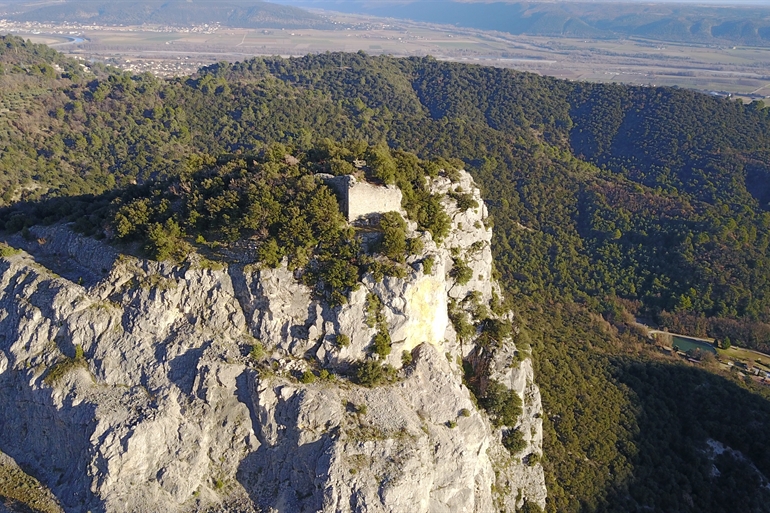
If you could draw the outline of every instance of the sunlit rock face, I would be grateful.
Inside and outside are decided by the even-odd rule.
[[[460,512],[513,511],[526,500],[544,505],[546,490],[541,466],[524,464],[527,455],[542,453],[542,429],[540,397],[528,359],[516,364],[510,340],[498,352],[484,352],[471,339],[460,343],[448,315],[451,301],[459,309],[468,308],[468,296],[485,305],[500,288],[492,281],[491,230],[485,227],[487,211],[469,175],[462,171],[458,182],[439,177],[432,182],[433,191],[444,194],[457,188],[472,195],[477,205],[462,211],[449,196],[442,201],[453,222],[449,235],[439,245],[411,224],[409,237],[422,237],[425,250],[409,257],[404,278],[366,276],[344,305],[334,307],[319,300],[285,268],[259,270],[238,265],[216,270],[159,263],[121,256],[103,243],[77,236],[65,227],[32,228],[33,241],[10,239],[9,243],[27,251],[0,261],[0,449],[49,486],[67,512],[189,511]],[[489,375],[520,394],[525,409],[516,427],[526,433],[527,449],[513,457],[501,446],[501,434],[477,408],[462,380],[461,358],[488,369]],[[368,322],[368,302],[376,295],[393,348],[386,361],[400,371],[394,384],[369,388],[353,384],[346,376],[357,363],[371,356],[372,339],[380,327]],[[452,272],[459,258],[471,269],[467,283],[458,284]],[[340,374],[336,379],[299,380],[304,372]],[[265,349],[258,362],[250,353],[255,344]],[[340,333],[350,340],[343,348],[337,343]],[[429,273],[424,263],[429,255],[434,260]]]
[[[404,340],[404,350],[410,351],[423,342],[442,348],[443,343],[449,322],[445,289],[445,282],[443,277],[425,276],[418,279],[411,287],[406,290],[404,297],[406,305],[405,313],[409,321],[402,326],[400,331],[395,331],[393,337],[397,340]]]

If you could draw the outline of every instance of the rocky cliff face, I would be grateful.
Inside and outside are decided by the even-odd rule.
[[[546,494],[542,468],[536,461],[542,452],[541,407],[529,360],[520,361],[511,340],[493,349],[457,337],[448,310],[476,309],[489,303],[498,290],[492,279],[491,231],[485,227],[486,209],[469,176],[462,172],[458,183],[436,178],[432,188],[442,193],[461,187],[478,205],[462,211],[450,196],[443,203],[452,220],[451,234],[439,246],[423,233],[424,251],[408,258],[407,277],[366,278],[344,306],[333,307],[320,301],[285,268],[263,270],[234,265],[220,269],[165,264],[119,255],[106,244],[74,235],[66,227],[32,228],[33,241],[15,238],[8,243],[25,251],[0,260],[0,450],[51,489],[65,511],[176,511],[472,512],[513,511],[527,500],[543,506]],[[520,394],[524,411],[514,427],[523,433],[526,447],[513,456],[501,444],[502,429],[494,429],[462,381],[462,360]],[[396,383],[372,388],[357,386],[344,377],[353,364],[366,358],[378,326],[368,321],[374,310],[386,326],[393,344],[387,362],[399,370]],[[458,262],[469,269],[457,280]],[[319,379],[297,379],[313,370]],[[340,347],[341,333],[350,342]]]

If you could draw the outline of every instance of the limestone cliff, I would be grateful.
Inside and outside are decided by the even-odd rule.
[[[437,177],[431,185],[439,193],[464,192],[475,205],[461,210],[449,194],[443,202],[453,224],[448,238],[437,246],[427,233],[410,233],[423,239],[424,251],[408,258],[405,278],[367,276],[345,305],[333,307],[319,300],[284,267],[265,269],[234,265],[220,269],[191,264],[173,265],[123,256],[104,243],[77,236],[63,226],[31,228],[31,241],[17,236],[7,241],[22,252],[0,259],[0,450],[48,487],[66,512],[168,511],[480,512],[513,511],[526,500],[543,506],[546,492],[539,457],[543,448],[540,398],[529,360],[522,361],[510,339],[494,347],[477,344],[474,336],[459,340],[449,314],[486,307],[500,291],[492,279],[491,230],[485,226],[487,211],[468,174],[461,172],[457,181]],[[494,429],[463,383],[462,361],[517,392],[524,402],[517,425]],[[399,370],[396,383],[370,388],[355,385],[345,377],[355,363],[366,358],[378,327],[369,322],[373,298],[393,343],[387,362]],[[513,429],[522,432],[527,447],[512,456],[501,444],[502,432]]]

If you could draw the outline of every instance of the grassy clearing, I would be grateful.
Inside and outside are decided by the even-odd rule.
[[[10,246],[4,243],[0,243],[0,257],[4,258],[13,256],[20,253],[21,250]]]
[[[75,349],[75,355],[73,358],[67,357],[60,361],[52,367],[44,378],[43,381],[50,386],[56,385],[66,375],[73,370],[81,367],[83,368],[87,368],[87,363],[84,356],[82,347],[78,344]]]
[[[747,363],[760,364],[770,370],[770,355],[768,355],[738,347],[733,346],[728,349],[718,349],[718,353],[721,358],[728,358],[741,361]]]

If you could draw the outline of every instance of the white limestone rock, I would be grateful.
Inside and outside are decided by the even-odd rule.
[[[252,491],[258,507],[267,508],[280,504],[286,511],[322,511],[326,512],[385,511],[494,511],[490,484],[494,479],[494,472],[487,451],[491,433],[487,423],[473,407],[468,390],[456,379],[445,358],[430,345],[422,344],[414,350],[414,362],[403,381],[393,386],[370,389],[331,386],[325,382],[301,388],[278,378],[255,379],[252,388],[252,400],[260,420],[260,448],[247,457],[240,471],[245,486]],[[471,413],[465,418],[460,413],[464,408]]]
[[[8,242],[27,251],[0,261],[0,449],[48,486],[68,512],[188,511],[467,512],[514,511],[518,495],[543,506],[546,494],[541,466],[510,459],[484,413],[476,410],[462,381],[457,358],[471,354],[473,344],[460,345],[447,315],[450,298],[460,303],[474,290],[485,304],[499,288],[491,279],[491,231],[484,226],[487,210],[469,176],[462,171],[459,185],[477,201],[478,207],[461,212],[450,197],[443,202],[453,222],[449,237],[438,246],[428,234],[410,233],[426,242],[423,254],[410,257],[407,277],[376,281],[367,276],[345,305],[333,307],[317,299],[284,267],[272,270],[236,266],[215,270],[165,264],[121,256],[103,243],[80,237],[61,226],[32,228],[33,241],[15,238]],[[366,302],[369,294],[378,296],[394,347],[387,362],[400,369],[402,351],[411,351],[414,363],[400,370],[401,379],[396,384],[368,389],[341,379],[303,384],[295,379],[312,365],[343,372],[367,356],[375,329],[366,324]],[[528,434],[528,454],[542,453],[541,404],[529,361],[513,366],[504,350],[486,360],[496,378],[521,394],[525,407],[518,427]],[[452,277],[453,258],[464,258],[474,275],[461,286]],[[259,370],[248,352],[258,339],[267,352]],[[438,193],[456,185],[441,177],[430,185]],[[433,272],[427,276],[421,263],[428,254],[436,258]],[[338,333],[348,335],[351,344],[342,349],[335,344]],[[496,490],[511,489],[509,496],[492,493]]]
[[[0,351],[0,374],[4,373],[8,368],[8,358],[6,357],[4,352]]]

